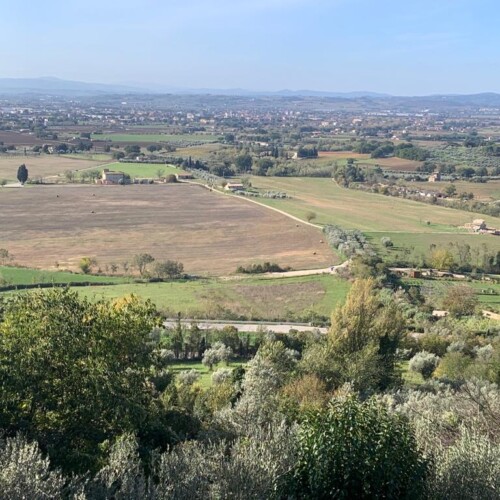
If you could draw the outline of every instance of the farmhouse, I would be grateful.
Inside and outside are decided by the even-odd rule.
[[[103,169],[101,179],[96,182],[106,185],[123,184],[125,183],[125,175],[123,172],[115,171],[111,171],[108,169]]]
[[[228,191],[236,192],[237,191],[244,191],[245,188],[244,188],[243,184],[239,183],[227,183],[224,189]]]
[[[441,174],[438,172],[434,172],[436,173],[431,174],[428,179],[428,182],[436,182],[441,181]]]

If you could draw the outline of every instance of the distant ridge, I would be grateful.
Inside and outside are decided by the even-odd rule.
[[[386,94],[365,91],[347,92],[337,92],[305,90],[254,91],[243,89],[178,88],[155,84],[146,84],[138,86],[94,83],[66,80],[53,77],[42,77],[38,78],[0,78],[0,94],[26,94],[30,93],[39,94],[69,95],[73,93],[77,95],[84,94],[90,95],[95,94],[146,93],[167,93],[185,95],[198,95],[202,94],[215,95],[246,96],[319,97],[351,98],[370,97],[390,97]]]
[[[388,94],[368,91],[336,92],[332,91],[298,90],[285,89],[276,91],[254,91],[240,88],[226,89],[200,88],[182,88],[159,84],[131,84],[127,85],[94,83],[66,80],[53,77],[42,77],[40,78],[0,78],[0,95],[6,96],[13,95],[24,95],[28,94],[54,96],[85,96],[137,94],[148,95],[146,94],[194,95],[201,96],[205,95],[220,96],[267,98],[265,97],[336,99],[375,103],[382,105],[386,103],[391,106],[408,105],[423,107],[447,104],[447,107],[471,106],[478,107],[491,107],[500,108],[500,94],[491,92],[472,94],[449,94],[422,96],[396,96]]]
[[[0,94],[24,94],[33,93],[38,94],[67,95],[76,94],[74,95],[87,94],[85,95],[112,93],[130,93],[147,92],[147,89],[118,85],[94,83],[90,83],[66,80],[52,77],[43,77],[39,78],[0,78]]]

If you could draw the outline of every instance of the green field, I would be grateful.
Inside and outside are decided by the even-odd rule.
[[[345,299],[349,286],[349,282],[327,275],[319,275],[294,278],[252,278],[237,280],[220,280],[214,279],[180,282],[133,284],[127,284],[94,288],[75,288],[79,293],[93,300],[114,298],[133,293],[146,299],[150,299],[163,311],[168,315],[176,315],[180,312],[183,317],[212,318],[216,319],[283,320],[304,319],[310,310],[317,314],[329,317],[334,307]]]
[[[201,374],[200,378],[197,383],[204,388],[208,388],[213,384],[211,379],[213,372],[220,368],[224,368],[228,367],[233,369],[239,366],[244,366],[248,361],[236,361],[230,362],[227,367],[225,363],[220,363],[214,367],[213,371],[209,371],[208,367],[204,365],[199,361],[175,361],[169,364],[169,369],[175,374],[188,370],[195,370]]]
[[[111,133],[107,134],[92,134],[91,138],[94,140],[109,141],[118,143],[123,142],[132,143],[130,142],[145,143],[162,143],[181,142],[185,143],[204,142],[208,143],[218,141],[218,136],[205,134],[180,134],[176,135],[172,134],[114,134]]]
[[[19,285],[23,284],[44,283],[54,283],[59,284],[63,283],[78,282],[109,283],[126,283],[130,280],[124,277],[88,275],[61,271],[46,271],[28,268],[4,266],[0,266],[0,277],[5,284]]]
[[[382,256],[393,256],[404,248],[409,250],[416,255],[425,255],[429,254],[431,244],[439,247],[448,247],[449,243],[466,244],[470,245],[473,256],[476,255],[480,258],[480,250],[486,246],[489,250],[500,249],[500,238],[488,234],[436,233],[403,233],[386,231],[388,232],[366,232],[364,233],[372,245],[374,245]],[[392,248],[388,249],[383,246],[381,242],[381,237],[389,237],[392,241],[394,245]],[[480,262],[474,264],[480,265]]]
[[[126,163],[116,162],[105,165],[106,169],[120,171],[133,177],[157,178],[157,173],[159,170],[163,170],[163,176],[171,174],[185,173],[183,170],[171,165],[164,164],[132,163]]]
[[[405,279],[404,281],[410,284],[418,285],[429,292],[434,293],[438,296],[451,286],[460,284],[464,284],[473,288],[476,294],[480,307],[483,307],[493,311],[500,312],[500,283],[475,281],[449,280],[433,279],[435,280],[423,279]],[[439,308],[438,303],[435,308]]]
[[[287,212],[305,220],[306,213],[312,211],[316,214],[315,224],[337,224],[345,228],[353,228],[369,232],[438,233],[466,233],[459,227],[477,218],[486,219],[489,225],[500,228],[500,218],[488,217],[480,214],[452,209],[409,200],[342,188],[330,179],[322,178],[286,178],[252,177],[252,186],[267,190],[284,191],[293,198],[281,200],[259,198],[259,201]]]

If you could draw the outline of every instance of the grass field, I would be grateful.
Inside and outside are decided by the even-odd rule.
[[[120,171],[133,177],[139,177],[156,178],[158,170],[163,170],[163,175],[175,174],[184,172],[183,170],[171,165],[161,164],[135,163],[128,163],[115,162],[105,166],[111,170]]]
[[[40,283],[59,283],[81,282],[104,283],[125,283],[131,280],[129,278],[114,276],[102,276],[88,275],[77,273],[73,273],[61,271],[48,271],[26,268],[4,266],[0,266],[0,277],[5,283],[14,285]]]
[[[338,258],[325,244],[321,244],[321,235],[318,230],[296,222],[282,215],[231,196],[224,196],[194,185],[182,184],[158,185],[105,186],[73,185],[49,186],[34,186],[29,189],[3,189],[0,196],[0,248],[6,248],[14,257],[12,264],[53,270],[56,260],[62,269],[76,270],[80,259],[84,256],[96,257],[99,267],[114,263],[120,266],[138,253],[149,253],[159,260],[172,259],[183,263],[186,272],[204,275],[232,274],[239,265],[269,261],[297,269],[323,268],[336,262]]]
[[[6,157],[2,155],[0,158],[0,179],[5,179],[9,181],[17,181],[17,170],[20,165],[24,163],[28,169],[30,178],[55,176],[62,173],[67,170],[78,170],[90,168],[96,168],[109,160],[93,160],[82,158],[52,155]]]
[[[379,251],[382,256],[390,256],[405,248],[410,250],[417,255],[428,255],[430,250],[430,245],[435,245],[438,247],[447,247],[450,243],[467,244],[471,247],[472,255],[480,257],[479,252],[480,248],[485,246],[489,249],[500,249],[500,238],[487,234],[481,234],[443,233],[439,234],[433,233],[397,233],[388,231],[383,233],[377,232],[364,232],[369,240]],[[388,249],[383,246],[381,242],[381,237],[390,237],[394,245],[392,248]]]
[[[92,134],[91,139],[96,140],[109,141],[118,143],[123,142],[131,143],[132,142],[140,143],[185,142],[187,143],[192,142],[215,142],[218,140],[218,136],[206,134],[180,134],[176,135],[172,134],[133,134],[135,133],[126,134],[116,133],[118,134],[109,133],[107,134]]]
[[[464,284],[474,289],[480,307],[495,311],[500,312],[500,283],[473,281],[469,281],[465,282],[461,281],[444,280],[438,279],[434,280],[414,279],[406,279],[405,281],[411,284],[418,285],[428,290],[428,293],[434,292],[437,296],[453,285]],[[439,304],[436,302],[436,308],[439,308]]]
[[[200,378],[197,383],[197,384],[206,389],[212,385],[212,379],[211,379],[213,372],[220,368],[235,368],[239,366],[244,366],[248,361],[232,361],[227,365],[224,363],[220,363],[214,367],[213,371],[211,372],[208,367],[204,365],[199,361],[176,361],[169,364],[169,369],[176,375],[183,371],[195,370],[200,373]]]
[[[486,219],[489,225],[500,228],[500,219],[483,215],[436,206],[409,200],[342,188],[329,179],[252,177],[252,185],[257,188],[282,191],[291,195],[291,199],[277,200],[260,198],[261,202],[280,209],[304,219],[308,211],[313,211],[317,217],[314,222],[321,224],[337,224],[345,228],[354,228],[369,232],[438,233],[449,233],[466,232],[461,226],[477,218]]]
[[[232,318],[268,320],[288,320],[302,318],[310,311],[328,317],[336,305],[344,300],[349,288],[349,282],[327,275],[292,278],[251,278],[239,280],[218,280],[214,279],[163,283],[131,284],[111,286],[103,286],[96,288],[75,288],[79,293],[93,300],[114,298],[133,293],[146,299],[150,299],[163,311],[173,316],[180,312],[183,317],[193,317],[211,319]]]

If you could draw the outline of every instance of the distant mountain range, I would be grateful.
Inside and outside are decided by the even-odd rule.
[[[475,106],[500,107],[500,94],[494,93],[483,93],[467,95],[460,95],[454,94],[411,97],[405,96],[396,96],[368,91],[336,92],[305,90],[256,91],[238,88],[234,89],[186,88],[170,87],[166,85],[152,84],[141,84],[121,85],[83,82],[67,80],[51,77],[41,78],[0,78],[0,95],[35,94],[57,96],[93,96],[111,94],[160,94],[193,95],[235,96],[250,97],[272,97],[295,98],[306,97],[326,99],[330,98],[354,100],[368,100],[381,103],[418,105],[420,107],[442,105],[447,107],[464,106]]]

